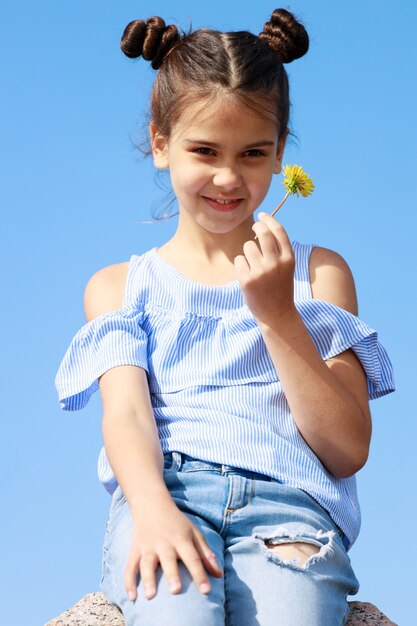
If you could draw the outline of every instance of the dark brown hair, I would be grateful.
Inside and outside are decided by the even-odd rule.
[[[276,9],[258,37],[248,31],[223,33],[215,30],[201,29],[186,34],[180,33],[175,25],[166,25],[161,17],[152,17],[146,21],[137,19],[129,23],[124,32],[121,43],[121,50],[130,58],[142,57],[152,62],[152,67],[159,70],[154,83],[151,104],[151,115],[159,132],[169,139],[173,127],[186,107],[199,101],[215,98],[220,94],[230,94],[238,98],[241,103],[264,116],[273,117],[277,125],[280,138],[286,133],[289,119],[289,91],[287,74],[283,65],[304,55],[309,47],[308,35],[303,25],[296,21],[292,14],[283,9]]]

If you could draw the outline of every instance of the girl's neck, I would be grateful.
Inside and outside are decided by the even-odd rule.
[[[227,257],[232,263],[235,256],[242,253],[243,245],[248,239],[253,239],[254,235],[252,228],[253,222],[252,218],[248,219],[237,228],[231,231],[224,233],[219,233],[211,232],[202,228],[192,220],[182,217],[180,213],[177,230],[175,234],[167,244],[171,249],[175,249],[188,254],[192,257],[199,258],[208,262],[217,257]]]
[[[186,278],[209,285],[223,285],[235,280],[234,259],[238,254],[242,254],[244,242],[254,237],[252,229],[253,220],[248,220],[239,227],[228,233],[214,233],[199,229],[185,228],[179,219],[177,231],[169,241],[158,249],[158,253],[166,260],[178,269]]]

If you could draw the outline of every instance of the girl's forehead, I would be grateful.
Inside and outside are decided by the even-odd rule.
[[[189,105],[181,114],[172,130],[171,139],[178,139],[186,135],[197,133],[220,134],[224,133],[231,129],[239,128],[246,134],[258,134],[277,135],[278,131],[275,122],[253,109],[246,106],[236,98],[229,97],[218,97],[214,99],[205,99]]]

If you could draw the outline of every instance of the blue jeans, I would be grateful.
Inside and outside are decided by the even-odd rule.
[[[342,626],[348,615],[347,595],[357,593],[358,585],[342,540],[342,534],[324,509],[303,491],[283,484],[266,476],[224,465],[197,460],[182,453],[174,452],[164,455],[164,479],[173,499],[179,508],[204,535],[224,573],[222,578],[210,577],[211,590],[206,597],[199,591],[185,566],[178,562],[183,590],[177,595],[170,594],[160,565],[157,572],[157,595],[151,600],[146,599],[138,576],[138,595],[135,603],[128,600],[124,586],[124,572],[130,548],[132,522],[129,507],[119,486],[113,495],[103,551],[103,572],[101,588],[110,601],[122,610],[127,626],[168,624],[178,626]],[[302,542],[316,545],[320,549],[301,566],[295,561],[286,562],[265,545],[272,544]]]

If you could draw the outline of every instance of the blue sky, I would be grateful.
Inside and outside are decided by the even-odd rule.
[[[119,37],[129,20],[159,14],[187,29],[190,19],[194,26],[259,32],[276,4],[263,0],[253,3],[213,0],[209,3],[156,1],[64,0],[15,1],[0,8],[1,107],[1,208],[0,251],[2,267],[2,436],[0,440],[0,486],[3,505],[1,520],[3,601],[0,607],[0,623],[15,626],[41,626],[99,586],[102,538],[110,499],[96,478],[96,458],[101,446],[100,405],[98,394],[84,411],[72,414],[60,412],[53,383],[56,369],[74,332],[84,323],[82,299],[86,280],[99,268],[161,244],[174,232],[175,221],[153,225],[141,224],[165,194],[158,186],[150,160],[144,161],[133,145],[143,136],[148,96],[153,74],[147,63],[129,61],[119,51]],[[416,72],[415,29],[417,6],[414,0],[382,1],[295,0],[287,6],[307,24],[312,46],[306,57],[288,66],[292,90],[292,129],[297,138],[289,144],[284,162],[300,162],[313,178],[317,189],[308,200],[290,199],[279,217],[292,238],[336,249],[348,260],[356,280],[361,316],[378,331],[396,369],[397,393],[372,403],[374,427],[370,459],[357,478],[363,517],[362,533],[350,554],[362,588],[356,598],[376,603],[395,623],[411,626],[415,612],[415,540],[416,497],[415,442],[417,435],[414,404],[416,289],[415,237],[416,225]],[[262,208],[269,211],[283,195],[278,176]]]

